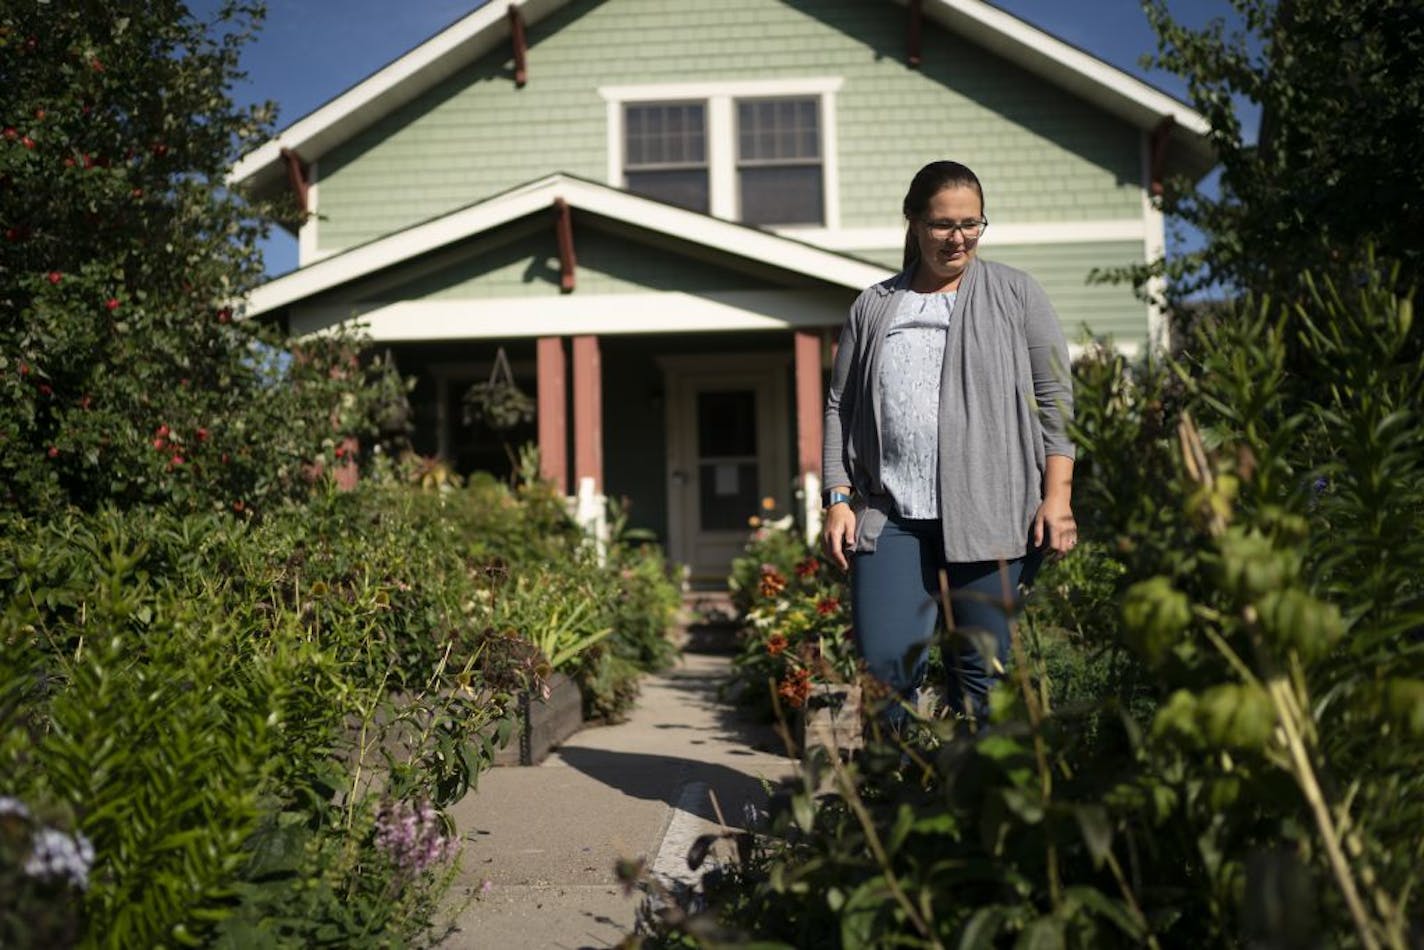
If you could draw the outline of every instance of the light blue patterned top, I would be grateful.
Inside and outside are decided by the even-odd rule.
[[[952,318],[957,292],[922,294],[907,290],[884,340],[878,385],[881,410],[881,481],[902,517],[916,519],[939,519],[938,475],[939,403],[946,333]]]

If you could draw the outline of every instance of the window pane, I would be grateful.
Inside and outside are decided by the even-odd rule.
[[[700,526],[701,530],[719,530],[746,531],[749,517],[758,513],[760,495],[757,476],[757,463],[753,462],[738,462],[703,463],[699,465],[699,504]]]
[[[744,223],[763,225],[824,224],[822,170],[820,166],[770,166],[742,167],[739,171],[741,194],[741,218]]]
[[[650,171],[626,171],[625,175],[628,191],[703,213],[708,213],[710,208],[708,172],[704,169],[681,169]]]
[[[755,456],[757,451],[755,390],[741,390],[726,392],[702,392],[697,395],[698,450],[701,457],[724,458],[738,456]]]
[[[625,106],[625,154],[627,168],[674,164],[705,164],[705,106],[699,103],[657,103]]]
[[[820,158],[819,104],[816,98],[794,99],[760,99],[740,100],[737,105],[739,132],[739,157],[744,162],[781,161],[816,159]]]

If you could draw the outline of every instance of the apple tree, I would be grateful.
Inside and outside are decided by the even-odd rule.
[[[130,4],[56,3],[7,3],[0,12],[0,319],[0,510],[38,514],[64,506],[175,504],[183,508],[249,511],[306,492],[312,464],[330,456],[361,421],[362,389],[349,340],[295,345],[234,313],[234,305],[262,276],[257,240],[274,209],[254,206],[224,188],[224,174],[235,158],[269,135],[274,107],[236,105],[230,90],[240,78],[239,53],[261,23],[261,4],[229,0],[209,23],[198,20],[180,0]]]

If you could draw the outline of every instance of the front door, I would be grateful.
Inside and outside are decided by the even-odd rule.
[[[741,553],[750,531],[749,519],[754,516],[783,516],[790,510],[785,381],[787,358],[752,355],[735,357],[670,357],[662,360],[667,377],[669,439],[668,479],[670,552],[673,559],[688,566],[694,586],[723,586],[733,558]],[[763,508],[763,498],[775,503],[771,513]]]

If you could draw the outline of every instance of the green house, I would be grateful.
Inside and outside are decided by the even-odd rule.
[[[809,527],[818,521],[822,385],[837,331],[858,291],[898,270],[905,232],[899,206],[911,176],[927,161],[949,157],[973,167],[984,183],[989,220],[980,254],[1026,269],[1045,286],[1072,341],[1090,329],[1131,350],[1161,340],[1160,318],[1125,287],[1088,284],[1090,269],[1158,257],[1165,241],[1153,185],[1169,173],[1203,176],[1213,163],[1204,120],[1174,98],[981,0],[492,0],[303,118],[237,162],[230,181],[264,195],[290,191],[302,209],[299,268],[256,289],[245,311],[305,335],[355,320],[416,379],[417,448],[467,469],[507,466],[499,444],[462,420],[462,394],[490,376],[502,352],[518,384],[537,397],[537,421],[513,436],[538,442],[543,470],[595,521],[607,496],[628,498],[632,525],[652,530],[697,581],[720,581],[765,498]]]

